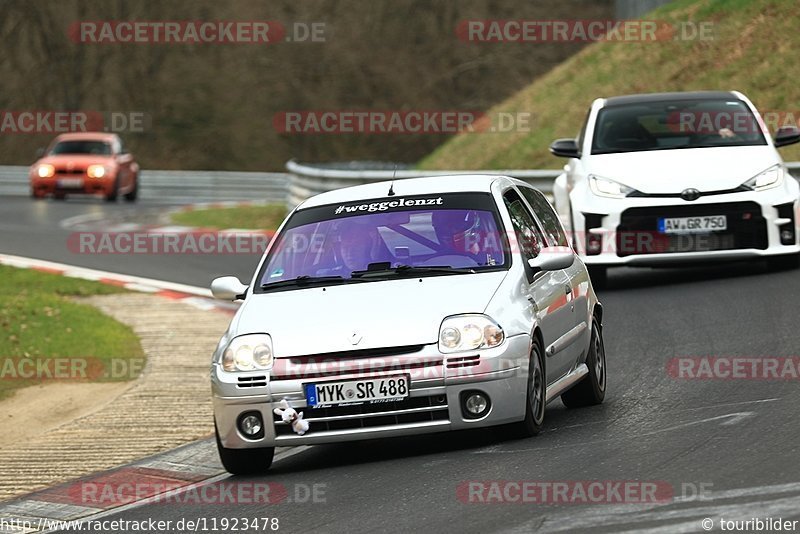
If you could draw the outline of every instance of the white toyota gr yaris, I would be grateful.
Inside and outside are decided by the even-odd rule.
[[[571,158],[554,184],[555,205],[570,234],[574,246],[590,269],[596,287],[604,283],[607,267],[623,265],[648,266],[765,257],[773,268],[797,268],[800,259],[798,243],[800,188],[786,168],[776,148],[800,141],[800,131],[794,126],[780,128],[773,140],[761,116],[745,96],[737,92],[685,92],[635,95],[596,99],[592,105],[577,139],[558,139],[549,148],[554,155]]]
[[[583,263],[575,255],[555,212],[541,193],[520,180],[496,176],[449,176],[370,184],[323,193],[302,203],[289,215],[270,244],[249,287],[230,276],[214,280],[211,291],[218,298],[244,300],[212,357],[211,376],[218,449],[223,464],[230,473],[260,472],[271,466],[275,446],[326,443],[511,424],[523,435],[535,435],[542,426],[546,404],[559,397],[569,407],[598,404],[605,398],[606,367],[602,333],[603,312]]]

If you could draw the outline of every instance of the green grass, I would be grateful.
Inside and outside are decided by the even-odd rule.
[[[800,34],[796,29],[796,2],[789,0],[678,0],[641,18],[679,24],[686,21],[713,23],[713,40],[661,41],[650,43],[600,42],[589,46],[489,112],[530,112],[534,116],[530,132],[462,134],[437,149],[418,164],[421,169],[560,168],[565,160],[549,155],[548,146],[555,138],[576,136],[588,108],[594,98],[643,92],[702,90],[738,90],[747,95],[762,112],[773,111],[792,112],[795,119],[800,118],[800,87],[795,78],[800,69]],[[781,149],[782,157],[787,161],[800,160],[800,144]],[[483,46],[537,46],[513,43]]]
[[[176,224],[199,227],[223,229],[234,228],[262,230],[276,230],[287,214],[286,207],[280,203],[260,206],[249,206],[226,208],[213,208],[174,213],[171,221]]]
[[[123,289],[98,283],[30,270],[0,266],[0,398],[6,397],[15,389],[55,379],[66,381],[85,380],[95,381],[126,380],[134,378],[143,367],[144,357],[138,338],[129,327],[104,314],[92,306],[73,301],[71,297],[121,293]],[[57,372],[58,378],[48,378],[47,372]]]

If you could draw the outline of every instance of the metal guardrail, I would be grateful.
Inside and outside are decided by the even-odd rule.
[[[552,194],[553,181],[563,171],[559,169],[536,170],[524,169],[492,170],[462,170],[434,171],[412,170],[408,169],[388,170],[385,165],[380,169],[359,169],[357,161],[345,167],[334,165],[329,166],[304,164],[291,160],[286,164],[286,168],[291,174],[288,193],[287,204],[290,209],[311,196],[330,190],[377,181],[431,176],[479,174],[504,175],[514,177],[525,181],[537,188],[548,196]],[[786,162],[787,167],[796,179],[800,175],[800,162]]]
[[[547,194],[552,192],[553,181],[562,171],[555,169],[464,170],[436,171],[425,171],[405,168],[393,170],[393,165],[357,162],[332,165],[304,164],[291,160],[286,165],[287,173],[257,172],[142,170],[140,196],[144,200],[168,203],[235,201],[254,200],[279,203],[284,201],[290,209],[312,195],[339,188],[385,180],[432,176],[478,174],[507,175],[524,180]],[[27,166],[0,166],[0,196],[26,196],[30,194]],[[796,178],[800,175],[800,162],[787,162],[787,167]],[[363,168],[368,164],[373,168]]]
[[[289,185],[287,203],[291,208],[311,196],[335,189],[378,181],[435,176],[480,174],[501,175],[511,176],[525,181],[548,194],[552,192],[553,181],[562,171],[557,169],[551,170],[512,169],[506,170],[461,170],[439,171],[400,169],[396,170],[378,169],[360,169],[331,167],[303,164],[290,160],[285,167],[292,175]]]
[[[141,170],[139,197],[149,201],[157,201],[166,203],[183,202],[204,202],[258,200],[277,203],[285,202],[291,176],[285,173],[249,172],[192,171]],[[29,166],[0,166],[0,196],[28,196],[30,192],[28,173]]]

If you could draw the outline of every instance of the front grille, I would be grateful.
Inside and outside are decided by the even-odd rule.
[[[417,356],[425,345],[369,349],[334,353],[326,353],[314,356],[301,356],[276,359],[271,375],[272,380],[283,380],[321,378],[352,374],[358,375],[367,373],[372,374],[399,371],[417,373],[421,376],[441,376],[440,370],[443,362],[441,356],[435,355]]]
[[[704,191],[700,191],[697,198],[701,198],[705,196],[721,195],[728,194],[753,191],[753,188],[742,185],[735,188],[723,190]],[[635,191],[625,196],[633,198],[636,197],[643,198],[641,197],[652,198],[682,198],[683,193],[644,193],[639,191]]]
[[[237,381],[237,385],[239,388],[262,387],[267,386],[266,376],[262,375],[256,376],[242,376],[238,377]]]
[[[448,410],[447,399],[443,394],[435,396],[411,397],[398,401],[319,408],[309,408],[304,410],[304,419],[310,423],[309,433],[339,430],[345,430],[402,424],[416,423],[448,420]],[[293,431],[290,425],[284,423],[278,415],[273,415],[276,436],[293,435]]]
[[[318,362],[310,362],[303,365],[298,364],[291,358],[288,363],[284,360],[277,360],[273,368],[271,376],[273,381],[320,378],[325,378],[349,374],[361,375],[366,374],[372,375],[397,372],[397,371],[409,373],[426,378],[442,377],[440,370],[443,360],[439,358],[422,361],[415,361],[413,357],[383,364],[381,359],[374,360],[374,365],[360,365],[351,361],[344,361],[340,362],[323,360]]]
[[[67,175],[82,175],[86,172],[85,169],[77,168],[71,168],[73,169],[65,168],[56,168],[55,171],[56,174]]]
[[[673,253],[742,249],[749,248],[766,250],[768,243],[766,222],[762,215],[761,208],[756,202],[669,206],[633,208],[623,211],[616,235],[617,256],[623,257],[638,254]],[[690,234],[663,234],[658,231],[658,220],[662,218],[727,215],[727,230]]]

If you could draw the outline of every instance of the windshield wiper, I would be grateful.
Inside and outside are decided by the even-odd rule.
[[[476,272],[471,268],[456,268],[449,266],[418,266],[400,265],[393,268],[372,269],[353,271],[351,275],[354,278],[363,278],[382,277],[398,275],[405,276],[415,276],[433,274],[433,275],[468,274],[473,274]]]
[[[285,280],[260,285],[262,290],[269,290],[290,287],[306,287],[322,285],[331,285],[349,283],[359,280],[348,279],[341,276],[322,276],[316,277],[314,276],[304,275],[293,279]]]

